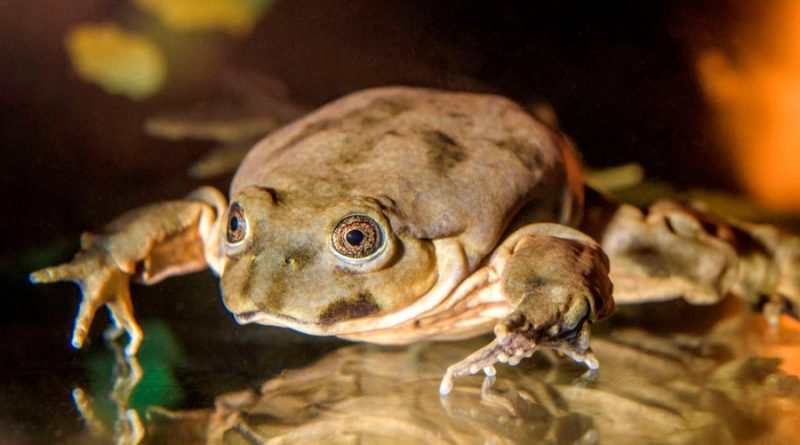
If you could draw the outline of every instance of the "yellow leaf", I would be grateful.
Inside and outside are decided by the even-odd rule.
[[[134,99],[142,99],[156,93],[162,86],[166,77],[166,62],[164,56],[156,44],[144,36],[126,31],[115,24],[107,23],[81,24],[69,31],[65,43],[74,68],[78,75],[84,80],[98,85],[108,92],[114,94],[122,94]]]
[[[243,36],[250,32],[263,11],[266,5],[252,0],[135,0],[136,5],[159,18],[167,27],[179,31],[209,31],[220,30],[235,36]]]

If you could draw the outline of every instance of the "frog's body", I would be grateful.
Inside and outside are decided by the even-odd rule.
[[[397,87],[367,90],[342,98],[275,132],[254,147],[239,168],[231,188],[231,205],[214,189],[201,189],[183,201],[158,204],[123,216],[102,236],[85,236],[82,251],[72,263],[34,273],[34,281],[72,279],[80,283],[85,294],[72,342],[80,346],[95,310],[107,303],[117,324],[131,335],[128,353],[134,353],[141,336],[132,316],[127,287],[130,276],[149,284],[173,274],[210,267],[220,275],[224,302],[239,321],[290,327],[313,335],[330,335],[381,343],[406,343],[426,339],[456,339],[495,329],[497,340],[448,370],[441,392],[450,390],[453,377],[482,370],[491,375],[497,360],[514,364],[543,346],[558,349],[593,369],[598,367],[589,347],[589,324],[613,312],[612,279],[624,301],[647,301],[678,296],[706,304],[734,291],[754,301],[777,294],[767,307],[790,310],[797,297],[797,240],[768,228],[727,223],[697,211],[668,204],[653,207],[648,216],[633,208],[596,200],[584,210],[584,189],[574,153],[566,139],[503,97]]]
[[[577,223],[574,206],[582,197],[582,188],[569,187],[564,151],[569,150],[563,140],[510,101],[498,97],[434,92],[408,88],[381,88],[350,96],[327,106],[265,139],[250,152],[234,178],[231,195],[245,207],[251,225],[262,218],[276,226],[244,254],[228,255],[222,273],[223,293],[228,308],[242,320],[284,325],[312,334],[351,336],[373,341],[401,343],[434,337],[457,338],[487,330],[514,309],[503,297],[489,292],[470,292],[460,305],[484,307],[467,314],[447,316],[449,329],[425,322],[434,312],[440,312],[448,296],[494,251],[513,217],[528,204],[532,211],[525,214],[529,222]],[[342,272],[346,266],[329,253],[325,244],[334,224],[349,214],[379,212],[404,247],[396,265],[366,273]],[[241,260],[248,255],[258,255],[258,261]],[[264,277],[264,283],[252,286],[257,277]],[[287,257],[295,261],[294,267],[287,267]]]

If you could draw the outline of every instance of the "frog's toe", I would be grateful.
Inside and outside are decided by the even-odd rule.
[[[29,275],[32,283],[48,283],[58,281],[72,281],[79,285],[83,296],[74,323],[71,344],[76,350],[82,347],[88,335],[89,329],[98,310],[104,305],[108,307],[117,333],[126,332],[130,340],[126,349],[126,354],[131,355],[135,354],[142,339],[142,333],[133,316],[129,287],[129,275],[119,269],[113,259],[102,250],[87,250],[79,253],[72,262],[36,271]]]
[[[466,358],[448,368],[440,385],[440,394],[445,395],[452,391],[454,380],[459,377],[475,374],[482,372],[488,377],[492,377],[496,374],[495,363],[506,363],[512,366],[519,364],[525,358],[531,357],[539,349],[539,345],[522,331],[508,330],[508,323],[501,323],[495,329],[496,339],[489,344],[475,352]]]
[[[81,263],[67,263],[59,265],[45,268],[33,272],[29,274],[29,281],[34,284],[40,284],[51,283],[59,281],[78,281],[83,279],[85,275],[85,266]]]
[[[599,367],[599,362],[590,348],[590,331],[587,311],[578,325],[563,329],[545,328],[537,328],[519,312],[515,312],[496,326],[494,331],[496,336],[494,341],[457,363],[449,367],[440,385],[440,394],[445,395],[451,392],[455,378],[482,372],[488,377],[493,377],[496,372],[494,365],[499,362],[514,366],[520,363],[523,359],[531,357],[538,349],[547,348],[561,352],[579,363],[583,363],[588,369],[588,373],[593,377]]]
[[[769,325],[775,330],[779,325],[781,315],[787,315],[796,319],[800,320],[800,309],[790,298],[785,295],[779,294],[774,294],[761,300],[760,305],[760,310]]]
[[[136,354],[143,339],[142,331],[138,324],[133,316],[132,307],[130,300],[129,292],[126,286],[125,291],[117,294],[117,300],[107,304],[114,326],[117,337],[123,332],[127,333],[129,340],[124,351],[125,355],[130,357]]]
[[[88,334],[89,329],[97,311],[103,304],[95,299],[87,298],[84,295],[84,298],[80,305],[77,315],[75,319],[72,333],[71,344],[74,348],[79,349],[82,347]]]
[[[571,331],[565,336],[554,339],[549,339],[545,341],[552,348],[563,353],[574,360],[575,362],[582,363],[591,371],[596,371],[599,367],[599,362],[593,353],[590,346],[590,336],[589,325],[585,320],[578,328]]]

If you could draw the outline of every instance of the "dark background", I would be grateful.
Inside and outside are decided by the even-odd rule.
[[[276,2],[250,36],[239,40],[211,33],[160,33],[160,41],[166,46],[171,70],[165,91],[150,99],[139,102],[111,95],[77,78],[64,51],[63,37],[77,23],[105,20],[153,28],[155,21],[126,2],[90,0],[8,0],[0,5],[0,211],[0,280],[0,442],[61,438],[81,428],[68,394],[75,385],[86,385],[93,377],[85,365],[88,356],[102,349],[100,321],[94,328],[89,352],[73,352],[67,344],[79,293],[69,284],[32,287],[25,278],[29,270],[67,259],[74,253],[80,231],[97,228],[124,210],[151,201],[179,197],[200,185],[184,172],[210,145],[201,143],[171,143],[147,137],[141,130],[143,119],[160,110],[188,105],[208,91],[221,66],[261,71],[283,79],[299,102],[319,104],[359,88],[390,84],[420,85],[501,93],[525,103],[544,100],[554,105],[564,130],[575,139],[590,166],[602,167],[638,160],[649,175],[681,187],[689,185],[736,189],[708,127],[709,118],[691,67],[692,46],[725,33],[733,12],[726,1],[370,1],[296,0]],[[334,346],[267,328],[236,328],[220,303],[213,277],[205,272],[134,291],[140,321],[163,318],[174,331],[191,359],[178,371],[185,396],[177,406],[207,406],[217,390],[235,388],[234,381],[254,381]],[[274,343],[279,335],[285,356],[266,365],[253,351]],[[209,388],[202,376],[233,377],[231,383]],[[300,359],[289,357],[301,349]]]

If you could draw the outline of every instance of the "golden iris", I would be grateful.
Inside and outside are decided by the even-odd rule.
[[[346,257],[357,259],[368,257],[378,251],[383,246],[383,237],[381,229],[377,222],[365,215],[353,214],[342,219],[335,227],[332,234],[332,244],[337,253]]]

